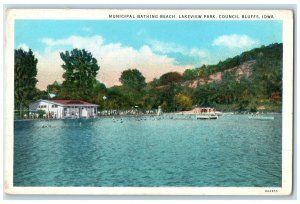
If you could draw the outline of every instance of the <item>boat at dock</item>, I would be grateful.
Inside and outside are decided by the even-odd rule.
[[[206,120],[209,119],[217,119],[218,117],[223,115],[222,112],[220,112],[215,110],[217,109],[213,108],[207,107],[209,108],[199,108],[197,112],[196,119]]]
[[[216,119],[219,117],[215,114],[203,114],[201,115],[197,115],[196,118],[197,119],[205,120],[210,119]]]

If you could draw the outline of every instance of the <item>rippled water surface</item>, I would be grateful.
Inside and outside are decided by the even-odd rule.
[[[277,114],[274,120],[265,121],[251,120],[245,115],[225,115],[216,120],[197,120],[193,117],[189,118],[166,116],[160,119],[153,117],[125,117],[114,120],[111,118],[45,121],[16,121],[14,129],[14,186],[225,186],[256,186],[260,187],[281,186],[281,115]]]

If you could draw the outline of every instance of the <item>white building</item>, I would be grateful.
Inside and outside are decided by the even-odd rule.
[[[89,117],[93,117],[97,115],[97,110],[99,106],[98,105],[79,100],[47,100],[41,99],[39,100],[34,102],[30,104],[29,109],[30,112],[35,112],[39,110],[44,110],[49,117],[54,118],[73,118],[84,117],[88,118]]]

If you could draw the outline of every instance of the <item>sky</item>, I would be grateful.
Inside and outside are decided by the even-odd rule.
[[[90,52],[97,60],[100,67],[97,78],[108,87],[115,85],[120,85],[119,79],[123,70],[130,69],[138,69],[145,76],[147,81],[150,81],[169,71],[175,71],[183,73],[185,69],[189,69],[199,67],[204,64],[214,64],[231,57],[233,57],[247,50],[264,45],[282,42],[282,21],[202,21],[159,21],[106,20],[15,20],[15,49],[21,48],[25,50],[31,49],[38,60],[37,68],[38,70],[37,80],[38,78],[37,88],[45,90],[47,86],[55,81],[62,82],[63,80],[62,75],[64,71],[61,66],[63,62],[60,58],[59,53],[75,48],[84,49]]]

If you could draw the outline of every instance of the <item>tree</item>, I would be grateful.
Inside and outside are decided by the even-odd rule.
[[[59,82],[55,81],[53,83],[47,86],[47,90],[48,94],[52,94],[56,95],[53,97],[58,97],[60,95],[61,89],[61,84]]]
[[[92,54],[84,49],[73,49],[71,52],[67,51],[60,53],[60,56],[64,63],[62,67],[65,71],[63,77],[65,80],[62,85],[63,85],[62,89],[65,94],[65,98],[88,99],[90,91],[93,89],[93,85],[96,81],[96,77],[100,67],[98,66],[97,61],[92,55]]]
[[[194,104],[201,106],[209,106],[211,105],[210,98],[212,94],[210,87],[210,84],[206,84],[204,85],[198,86],[194,91],[192,99],[193,99]]]
[[[126,100],[126,105],[143,107],[145,98],[144,99],[146,85],[145,78],[139,70],[135,69],[129,69],[124,71],[123,71],[120,78],[119,79],[122,84],[123,99]]]
[[[162,75],[159,80],[160,80],[160,85],[169,85],[173,83],[177,83],[182,81],[183,79],[182,75],[180,73],[176,72],[169,72],[167,73]]]
[[[94,84],[93,83],[93,88],[91,92],[91,95],[89,99],[90,102],[98,104],[100,107],[101,108],[105,107],[104,106],[104,101],[106,101],[102,98],[107,95],[107,89],[105,85],[97,80],[96,80]]]
[[[183,74],[183,79],[186,80],[192,80],[197,78],[198,76],[198,70],[196,69],[186,69]]]
[[[21,110],[25,107],[29,107],[28,106],[31,100],[33,100],[35,91],[35,87],[38,80],[36,79],[37,73],[37,65],[38,61],[35,57],[31,49],[30,48],[28,52],[21,49],[17,49],[19,50],[15,50],[14,55],[15,64],[14,65],[14,73],[15,77],[14,86],[15,110],[17,107],[20,111]]]
[[[176,109],[180,111],[183,110],[190,110],[192,107],[192,101],[191,97],[188,96],[181,93],[180,93],[176,95],[175,98]]]
[[[114,86],[108,89],[107,90],[107,98],[105,104],[106,104],[105,108],[108,109],[114,109],[118,110],[123,109],[127,109],[131,107],[131,99],[129,98],[124,94],[125,92],[122,86]]]
[[[176,111],[175,97],[177,94],[182,92],[183,87],[181,85],[174,83],[169,84],[171,85],[160,86],[158,94],[159,94],[158,99],[159,97],[159,104],[165,104],[163,105],[162,106],[163,110],[166,112]]]
[[[209,79],[209,75],[212,73],[209,72],[209,68],[205,67],[206,68],[200,68],[200,69],[198,73],[199,78],[201,78],[205,80],[206,81],[210,80]]]
[[[125,88],[127,88],[133,90],[139,91],[145,87],[146,85],[145,78],[139,70],[135,69],[130,69],[123,71],[119,80]]]
[[[34,101],[42,99],[48,99],[49,96],[47,91],[45,90],[40,90],[36,88],[35,88],[33,92],[34,98],[33,96],[32,101]]]
[[[270,98],[274,92],[278,92],[282,93],[282,58],[280,59],[276,59],[271,58],[268,60],[264,59],[267,58],[265,57],[262,59],[258,59],[256,64],[253,67],[253,79],[256,83],[258,86],[257,87],[259,94],[265,96],[266,98]]]

